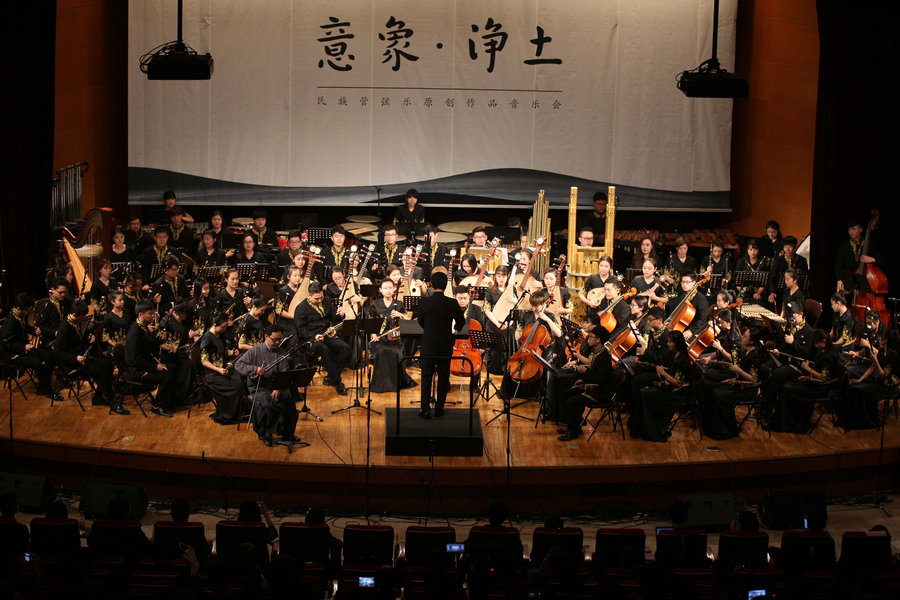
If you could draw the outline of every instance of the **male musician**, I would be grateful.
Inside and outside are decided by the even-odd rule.
[[[415,227],[425,224],[425,216],[423,207],[418,204],[418,192],[414,189],[410,189],[406,192],[404,204],[397,207],[393,221],[394,225],[404,225],[405,229],[414,231]]]
[[[558,441],[569,441],[580,437],[582,430],[583,412],[588,403],[595,402],[611,397],[613,392],[612,365],[609,353],[603,345],[609,338],[607,331],[601,327],[596,327],[589,333],[586,340],[589,348],[589,366],[580,365],[576,367],[582,375],[569,390],[564,391],[561,402],[565,407],[566,427],[558,429]],[[589,390],[585,391],[585,386],[590,386]]]
[[[128,223],[128,227],[125,233],[125,244],[134,251],[135,256],[139,257],[145,249],[153,244],[153,238],[143,231],[140,217],[136,216],[130,216]]]
[[[145,300],[143,292],[143,280],[141,274],[136,271],[126,276],[123,286],[124,309],[125,316],[129,322],[136,320],[136,306],[143,303]]]
[[[429,408],[433,378],[437,373],[437,385],[434,416],[439,418],[445,414],[444,407],[447,393],[449,389],[450,359],[454,343],[451,333],[451,324],[456,331],[460,331],[466,324],[466,320],[458,302],[444,295],[448,281],[447,274],[439,272],[432,274],[430,281],[434,294],[425,297],[420,301],[417,320],[423,328],[423,332],[420,350],[421,378],[421,406],[418,415],[424,419],[431,419],[431,413]]]
[[[689,325],[683,332],[686,340],[693,336],[695,336],[705,329],[708,321],[709,303],[705,296],[694,290],[694,294],[689,300],[695,309],[695,314]],[[699,279],[698,276],[692,273],[683,273],[681,279],[681,290],[679,294],[668,302],[667,311],[671,313],[691,291]]]
[[[405,250],[401,245],[397,243],[398,233],[397,226],[393,224],[386,224],[383,229],[383,238],[384,240],[378,261],[372,268],[384,274],[388,265],[393,264],[398,266],[402,266],[402,258]]]
[[[52,371],[54,363],[53,352],[49,349],[39,347],[34,338],[41,331],[28,324],[28,318],[34,309],[35,302],[31,296],[25,293],[20,293],[15,296],[11,313],[6,317],[0,330],[0,358],[7,362],[34,371],[38,381],[37,388],[37,393],[48,397],[55,396],[58,401],[62,399],[60,395],[54,393],[51,388]]]
[[[640,390],[658,380],[659,376],[655,368],[658,365],[665,365],[670,363],[672,359],[672,353],[668,347],[666,339],[667,328],[665,324],[665,310],[657,306],[650,306],[644,320],[647,324],[649,330],[646,337],[639,336],[637,340],[638,347],[636,351],[637,357],[633,364],[633,374],[619,372],[617,378],[621,381],[619,390],[622,402],[629,407],[638,396]]]
[[[593,211],[583,222],[586,227],[590,227],[595,234],[596,241],[600,241],[601,233],[605,232],[606,222],[606,214],[608,199],[606,192],[598,191],[593,196]]]
[[[185,214],[182,207],[176,205],[169,213],[169,232],[168,245],[173,248],[173,252],[181,252],[190,253],[195,246],[192,230],[185,227],[183,218]]]
[[[300,441],[294,434],[298,414],[290,388],[273,389],[275,375],[291,368],[288,360],[282,360],[284,356],[279,350],[284,335],[282,327],[276,324],[268,327],[266,331],[264,341],[256,345],[239,358],[234,369],[243,377],[257,376],[253,379],[248,379],[247,388],[254,399],[253,422],[254,430],[265,445],[272,447],[273,443],[286,444]],[[279,435],[280,439],[276,443],[273,435]]]
[[[276,263],[278,266],[285,267],[293,264],[294,257],[300,253],[302,249],[302,232],[295,230],[288,233],[288,248],[279,252]]]
[[[829,335],[830,339],[836,350],[845,355],[841,358],[845,362],[850,359],[845,353],[853,349],[856,338],[856,322],[851,311],[848,308],[846,300],[843,295],[839,293],[835,293],[831,297],[830,301],[833,314],[832,326]]]
[[[311,351],[315,355],[320,357],[327,374],[323,381],[323,385],[334,386],[338,394],[346,396],[347,390],[341,380],[341,372],[351,361],[351,348],[342,338],[333,336],[328,337],[324,335],[329,328],[343,320],[343,307],[335,307],[331,299],[326,299],[321,284],[312,281],[309,285],[309,297],[297,306],[294,315],[294,324],[299,342],[309,342]]]
[[[629,303],[625,300],[621,300],[612,308],[611,312],[616,321],[615,327],[609,335],[613,339],[627,327],[631,316],[631,308]],[[603,312],[621,295],[622,289],[622,285],[617,278],[610,278],[604,284],[604,291],[605,295],[598,308],[599,312]]]
[[[154,265],[160,264],[164,264],[165,257],[172,251],[168,246],[169,231],[167,227],[157,227],[153,235],[154,244],[146,248],[141,254],[139,259],[142,265],[142,273],[144,281],[151,281],[152,270]]]
[[[180,260],[172,254],[165,258],[163,263],[164,267],[163,275],[154,282],[151,288],[151,294],[160,305],[160,312],[167,312],[171,307],[187,298],[188,294],[188,289],[184,277],[179,274],[181,265]],[[157,301],[155,296],[160,296]]]
[[[487,240],[488,236],[487,235],[486,230],[483,226],[479,226],[474,228],[472,232],[472,242],[469,247],[479,248],[484,249],[488,249]]]
[[[327,266],[346,268],[348,265],[350,251],[345,247],[346,235],[346,231],[341,225],[337,225],[332,228],[331,239],[332,245],[324,251],[322,265]]]
[[[93,405],[110,405],[112,412],[123,415],[130,414],[118,401],[112,389],[113,362],[89,354],[96,341],[92,320],[87,319],[88,307],[84,301],[76,299],[65,321],[61,324],[54,346],[56,361],[60,368],[70,376],[78,375],[86,377],[95,384],[96,390],[92,400]]]
[[[423,254],[425,259],[425,264],[423,270],[425,277],[430,277],[431,271],[434,267],[441,266],[445,266],[444,262],[449,253],[446,244],[437,241],[438,231],[436,227],[430,223],[425,226],[425,234],[426,246]]]
[[[162,417],[170,418],[174,415],[168,410],[174,405],[175,383],[175,374],[168,371],[165,366],[152,355],[153,347],[156,343],[156,328],[151,325],[155,312],[155,307],[149,304],[142,304],[137,306],[137,320],[131,327],[126,337],[125,350],[125,362],[130,377],[144,385],[151,386],[159,386],[154,403],[151,408],[152,413]]]
[[[263,341],[266,324],[263,320],[265,314],[268,307],[266,300],[260,296],[256,296],[251,301],[249,309],[249,315],[244,317],[243,321],[238,328],[239,333],[238,338],[238,349],[242,351],[248,350]]]
[[[40,331],[41,346],[48,347],[52,344],[62,323],[69,312],[71,304],[66,295],[69,289],[65,279],[57,277],[50,282],[49,291],[49,300],[35,317],[35,325]]]
[[[524,274],[533,255],[533,251],[529,249],[523,248],[518,251],[518,259],[516,264],[517,274]],[[537,272],[533,268],[530,277],[535,282],[540,282],[540,278]]]
[[[835,271],[837,282],[837,292],[853,291],[858,287],[864,292],[872,292],[864,278],[856,277],[855,273],[861,264],[871,264],[875,266],[883,267],[886,261],[881,252],[870,242],[868,249],[868,254],[862,254],[864,228],[860,220],[851,220],[848,225],[849,238],[841,243],[837,250],[835,266]]]
[[[581,247],[591,247],[594,245],[595,237],[594,232],[592,228],[588,226],[581,226],[578,231],[577,241],[577,245]]]
[[[267,219],[267,210],[260,208],[256,208],[251,214],[253,221],[253,225],[250,231],[257,245],[262,244],[277,245],[277,236],[275,231],[267,229],[266,225]]]
[[[769,285],[769,294],[768,299],[770,304],[775,304],[777,297],[776,291],[777,283],[783,279],[783,275],[786,270],[790,268],[794,269],[801,275],[808,273],[809,269],[808,264],[805,258],[796,254],[797,238],[793,236],[787,236],[783,238],[783,254],[774,259],[770,270]]]

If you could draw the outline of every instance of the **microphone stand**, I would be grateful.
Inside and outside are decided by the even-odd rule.
[[[228,497],[228,492],[231,487],[233,487],[238,490],[242,490],[244,488],[226,473],[210,460],[205,458],[205,451],[201,451],[201,464],[207,465],[223,479],[225,483],[225,487],[223,493],[223,509],[227,516],[229,508]]]

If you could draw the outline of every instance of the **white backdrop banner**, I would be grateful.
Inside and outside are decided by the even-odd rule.
[[[633,206],[728,208],[732,100],[687,98],[675,87],[675,75],[710,57],[714,0],[190,0],[184,3],[184,40],[199,53],[211,52],[216,65],[211,81],[148,81],[137,67],[141,54],[175,37],[176,1],[131,0],[129,7],[129,158],[132,202],[158,201],[161,189],[178,185],[180,198],[196,202],[274,203],[359,201],[372,196],[375,185],[395,192],[413,186],[425,191],[532,203],[538,186],[559,192],[553,201],[568,202],[568,185],[599,189],[608,184],[620,186]],[[723,66],[733,71],[736,0],[722,0],[718,54]]]

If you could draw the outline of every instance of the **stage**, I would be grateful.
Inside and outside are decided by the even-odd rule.
[[[247,426],[220,426],[208,418],[214,406],[179,410],[173,418],[143,417],[130,398],[126,404],[131,416],[107,415],[107,407],[91,406],[88,394],[83,413],[73,397],[53,406],[26,384],[27,401],[16,390],[12,402],[12,440],[7,417],[2,420],[4,470],[46,475],[56,487],[81,489],[86,479],[141,484],[151,498],[170,498],[177,495],[233,505],[245,498],[262,499],[274,506],[327,506],[330,510],[421,511],[432,471],[437,487],[432,497],[432,511],[480,512],[491,499],[506,498],[517,512],[540,514],[633,504],[649,508],[663,507],[679,494],[730,493],[755,504],[770,489],[818,488],[831,497],[896,488],[900,453],[900,420],[888,417],[882,454],[879,430],[845,432],[834,428],[827,414],[810,436],[767,432],[750,419],[739,438],[720,442],[701,437],[688,420],[678,424],[667,444],[625,439],[604,420],[589,442],[590,426],[575,442],[558,442],[556,424],[513,418],[508,430],[505,416],[487,425],[503,405],[498,398],[477,402],[474,416],[481,425],[484,446],[481,456],[435,456],[433,465],[427,456],[386,456],[386,417],[355,408],[332,416],[332,412],[352,403],[352,396],[339,396],[317,376],[309,392],[309,408],[324,419],[321,423],[301,413],[296,433],[311,446],[295,448],[289,455],[284,446],[266,447]],[[447,401],[462,400],[463,405],[448,405],[448,411],[463,411],[468,404],[468,387],[461,393],[456,378]],[[372,406],[379,412],[396,405],[396,394],[372,394]],[[402,392],[400,408],[411,409],[420,391],[416,388]],[[532,401],[514,411],[533,419],[539,407]],[[0,408],[8,410],[8,390],[1,389]],[[344,382],[350,385],[351,371],[344,371]],[[507,433],[509,438],[509,469],[507,465]],[[415,380],[419,370],[409,369]]]

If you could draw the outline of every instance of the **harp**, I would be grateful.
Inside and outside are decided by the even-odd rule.
[[[90,291],[92,278],[96,276],[100,258],[109,258],[109,244],[104,244],[104,231],[107,235],[111,231],[113,210],[107,207],[100,207],[88,211],[82,220],[77,236],[73,234],[66,228],[62,228],[62,243],[67,257],[72,266],[78,293],[83,294]]]

